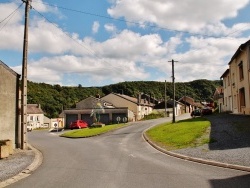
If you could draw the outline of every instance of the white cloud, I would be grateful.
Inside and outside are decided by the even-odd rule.
[[[105,30],[113,34],[116,34],[117,33],[117,29],[115,25],[113,24],[108,23],[110,24],[105,24],[104,26]]]
[[[33,81],[57,84],[65,83],[65,77],[75,82],[81,82],[81,80],[86,80],[90,83],[117,82],[133,80],[165,80],[171,77],[171,59],[177,60],[176,67],[176,81],[189,81],[202,78],[209,79],[218,79],[227,68],[227,64],[239,45],[249,40],[249,37],[242,37],[242,33],[250,29],[250,23],[239,23],[235,24],[230,28],[221,22],[223,19],[235,16],[238,10],[244,6],[248,1],[244,0],[236,3],[232,0],[216,2],[217,7],[213,5],[216,0],[208,1],[203,0],[198,2],[193,0],[182,1],[178,0],[174,1],[156,0],[157,1],[127,0],[125,1],[121,0],[117,1],[113,0],[114,6],[109,9],[109,14],[115,17],[119,17],[123,16],[128,20],[139,22],[145,25],[145,32],[141,33],[127,29],[122,30],[116,25],[109,23],[104,24],[105,30],[112,34],[110,37],[101,41],[102,42],[88,36],[81,38],[81,35],[77,33],[67,33],[61,29],[61,25],[53,25],[42,18],[33,16],[30,21],[29,32],[29,55],[33,57],[29,59],[28,66],[28,79]],[[0,32],[0,50],[15,50],[21,52],[23,43],[23,25],[20,12],[18,12],[5,27]],[[154,23],[158,26],[203,33],[203,36],[195,35],[191,36],[184,33],[171,33],[170,35],[166,32],[156,31],[146,32],[148,22]],[[17,8],[16,4],[10,3],[8,4],[0,4],[0,11],[3,10],[4,14],[0,15],[0,19],[6,17],[9,13]],[[98,33],[100,25],[96,20],[90,27],[90,32]],[[220,38],[204,36],[206,34],[220,36],[227,35],[231,37]],[[39,10],[45,12],[51,11],[48,7],[40,7]],[[14,67],[12,68],[21,74],[21,66]],[[158,78],[151,71],[151,70],[161,73]],[[221,9],[219,12],[211,10],[216,9]]]
[[[153,23],[160,27],[176,30],[186,31],[198,33],[202,32],[205,33],[207,32],[206,28],[210,28],[210,34],[216,34],[211,27],[215,29],[220,29],[224,27],[221,23],[222,20],[234,17],[237,17],[238,11],[249,3],[249,0],[233,1],[235,0],[224,0],[220,1],[214,0],[206,1],[208,0],[184,0],[167,0],[169,1],[161,0],[150,1],[140,0],[135,1],[133,0],[116,0],[111,8],[108,9],[108,13],[113,17],[118,18],[123,17],[127,20],[142,23]]]
[[[111,80],[115,82],[130,80],[146,79],[149,75],[145,71],[143,68],[137,66],[135,62],[131,61],[110,59],[100,59],[79,57],[64,55],[66,56],[45,57],[37,61],[33,61],[29,62],[28,67],[28,79],[39,82],[42,80],[47,83],[59,83],[62,81],[63,75],[70,74],[83,77],[97,82],[105,80]],[[12,67],[16,72],[21,73],[21,65],[16,67]]]
[[[48,12],[54,13],[55,14],[59,13],[57,7],[53,7],[53,6],[46,5],[43,0],[37,0],[35,1],[31,1],[31,4],[32,8],[39,12],[43,13]]]
[[[92,31],[93,33],[97,33],[99,29],[100,25],[98,21],[95,21],[92,26]]]

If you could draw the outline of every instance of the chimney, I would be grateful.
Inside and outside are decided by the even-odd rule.
[[[139,91],[137,99],[137,103],[140,104],[141,102],[141,93]]]

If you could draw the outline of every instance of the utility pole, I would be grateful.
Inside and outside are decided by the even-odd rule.
[[[185,114],[186,112],[186,86],[184,82],[184,96],[185,108]]]
[[[173,91],[173,116],[172,123],[175,123],[175,83],[174,68],[174,62],[178,62],[179,61],[174,61],[173,59],[170,61],[168,62],[172,62],[172,77]]]
[[[27,150],[27,65],[28,47],[28,31],[29,17],[30,1],[32,0],[28,0],[24,1],[24,0],[22,1],[26,3],[25,10],[25,21],[24,32],[23,51],[22,70],[22,86],[21,105],[21,149],[25,150],[26,148]]]
[[[166,79],[165,82],[165,86],[164,95],[165,109],[165,117],[167,114],[167,107],[166,94]]]

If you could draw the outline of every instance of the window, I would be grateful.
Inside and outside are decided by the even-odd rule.
[[[240,106],[245,106],[245,89],[243,88],[242,87],[239,91],[240,102]]]
[[[228,86],[230,86],[230,77],[228,75]]]
[[[232,77],[232,85],[234,88],[235,84],[235,76],[233,72]]]
[[[236,108],[237,104],[236,95],[234,95],[234,99],[233,104],[234,104],[234,108]]]
[[[240,80],[243,80],[244,79],[243,68],[243,62],[241,61],[238,66],[239,66],[239,76]]]

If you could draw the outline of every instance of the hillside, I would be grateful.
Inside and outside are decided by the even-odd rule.
[[[153,96],[158,99],[164,99],[165,82],[148,81],[139,81],[123,82],[115,84],[105,86],[101,87],[83,87],[80,85],[77,87],[69,87],[57,85],[53,85],[42,83],[36,83],[28,81],[28,104],[36,103],[40,104],[46,116],[51,118],[56,117],[60,114],[62,110],[75,107],[76,103],[90,96],[96,96],[98,93],[100,96],[104,96],[112,92],[118,93],[122,93],[131,96],[136,97],[139,92],[149,94]],[[176,101],[183,96],[189,96],[193,98],[197,101],[204,100],[210,100],[217,86],[222,85],[221,81],[197,80],[190,82],[176,83]],[[173,90],[172,83],[168,82],[166,84],[166,95],[171,98],[173,97]]]

